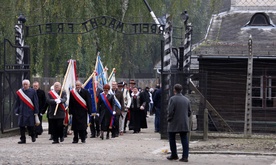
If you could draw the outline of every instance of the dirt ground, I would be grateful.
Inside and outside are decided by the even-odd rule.
[[[191,141],[190,150],[193,151],[230,151],[245,152],[249,152],[270,153],[276,153],[276,135],[272,134],[261,135],[261,134],[256,135],[252,135],[252,137],[250,138],[243,138],[243,134],[238,134],[216,133],[209,133],[209,136],[207,141],[199,140],[198,141],[194,140]]]

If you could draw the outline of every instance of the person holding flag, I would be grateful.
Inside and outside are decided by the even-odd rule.
[[[109,139],[109,134],[112,129],[114,123],[114,119],[116,112],[115,102],[114,99],[114,95],[109,93],[110,87],[110,85],[106,84],[103,87],[103,92],[99,95],[99,99],[97,105],[97,111],[99,114],[99,119],[101,134],[100,132],[100,137],[103,141],[104,137],[104,132],[107,132],[106,137],[106,139]]]
[[[53,86],[54,86],[54,90],[50,90],[48,93],[47,101],[48,105],[49,117],[48,119],[52,121],[48,122],[53,125],[49,128],[52,128],[53,141],[52,144],[56,144],[60,142],[63,142],[64,140],[63,128],[64,128],[63,124],[65,116],[65,112],[66,110],[64,105],[67,99],[67,96],[65,91],[61,91],[61,83],[59,82],[55,82]],[[58,106],[57,108],[56,110],[56,106]]]
[[[104,91],[97,87],[98,82],[96,81],[94,81],[94,77],[91,77],[91,82],[89,79],[89,82],[83,87],[88,90],[91,96],[92,104],[92,114],[89,119],[90,126],[90,130],[91,134],[90,138],[94,138],[100,136],[99,118],[99,114],[97,112],[97,108],[96,108],[98,100],[99,95]]]
[[[90,93],[86,89],[82,88],[82,84],[78,79],[76,82],[76,88],[71,90],[70,92],[69,107],[69,114],[72,115],[72,129],[74,133],[73,142],[71,143],[78,143],[80,137],[82,143],[85,143],[86,136],[87,122],[87,114],[90,116],[92,113],[92,105]]]

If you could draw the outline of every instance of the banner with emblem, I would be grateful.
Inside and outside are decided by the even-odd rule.
[[[103,89],[103,87],[106,83],[107,85],[106,69],[107,68],[104,68],[99,54],[98,53],[97,57],[95,69],[97,74],[96,75],[96,79],[98,82],[98,88]]]

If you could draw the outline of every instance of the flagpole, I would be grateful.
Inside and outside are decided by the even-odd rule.
[[[112,79],[113,74],[116,69],[114,67],[109,77],[108,78],[108,82],[110,82],[111,77]]]
[[[91,78],[92,80],[92,84],[94,84],[93,78],[96,74],[95,75],[95,70],[85,82],[82,86],[84,88],[89,82]],[[95,117],[96,115],[96,113],[93,113],[92,116]],[[92,85],[92,89],[93,87],[94,88],[94,85]],[[95,91],[94,93],[94,98],[95,96]],[[95,106],[97,106],[96,104]],[[94,90],[94,89],[93,89],[93,90]]]
[[[100,53],[99,51],[97,54],[96,60],[95,69],[96,70],[98,66],[98,57]]]
[[[82,87],[86,86],[89,81],[95,74],[95,72],[93,72],[90,76],[85,82],[86,83],[83,83]]]
[[[71,65],[71,58],[69,61],[69,64],[65,75],[64,78],[62,86],[60,93],[60,98],[62,96],[62,92],[64,87],[65,82],[68,76]],[[55,109],[54,116],[56,115],[57,109],[59,105],[60,104],[57,104]]]

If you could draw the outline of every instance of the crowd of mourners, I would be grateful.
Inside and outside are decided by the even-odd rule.
[[[81,81],[76,81],[75,88],[71,89],[69,95],[62,91],[62,84],[56,81],[46,94],[41,88],[38,81],[33,82],[32,87],[29,80],[26,79],[22,81],[22,87],[17,92],[16,102],[14,107],[16,115],[18,115],[18,124],[20,128],[20,139],[19,144],[26,144],[26,137],[25,133],[27,129],[32,142],[35,142],[37,137],[42,134],[43,130],[41,122],[43,114],[46,114],[48,121],[48,128],[49,140],[52,140],[52,144],[57,144],[64,141],[68,134],[73,135],[72,143],[85,142],[88,137],[93,138],[109,139],[121,136],[128,131],[137,134],[143,129],[147,129],[147,116],[155,114],[155,123],[154,121],[155,132],[159,132],[161,100],[161,89],[158,83],[154,88],[146,87],[142,89],[136,86],[135,80],[130,80],[128,85],[126,82],[118,82],[113,81],[110,85],[106,83],[101,89],[96,81],[94,83],[95,90],[94,96],[86,89],[84,89]],[[92,99],[95,99],[96,105],[93,106]]]

